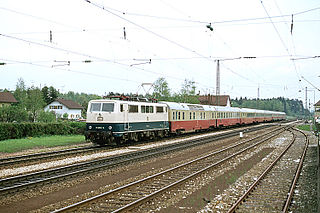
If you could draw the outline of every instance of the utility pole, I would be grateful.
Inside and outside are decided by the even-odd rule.
[[[307,86],[305,89],[305,108],[308,109],[307,102]],[[307,121],[307,109],[305,112],[305,117]]]
[[[217,60],[217,64],[216,77],[216,94],[217,102],[217,106],[219,106],[220,92],[220,64],[219,62],[221,61]]]
[[[260,89],[258,84],[257,97],[257,105],[256,107],[258,110],[259,106],[259,102],[260,90],[259,92]]]

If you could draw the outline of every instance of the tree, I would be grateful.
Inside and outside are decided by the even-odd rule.
[[[199,103],[198,97],[196,95],[196,90],[195,81],[192,81],[185,79],[184,83],[182,84],[181,93],[181,98],[182,100],[178,102],[192,103],[197,104]]]
[[[58,89],[57,91],[54,87],[50,86],[49,89],[46,85],[45,87],[43,87],[41,91],[43,95],[43,98],[45,102],[48,105],[49,104],[58,98],[59,94]]]
[[[26,88],[24,80],[21,78],[19,78],[17,83],[16,85],[16,89],[13,94],[17,101],[18,101],[18,105],[25,109],[26,105],[26,101],[28,97]]]
[[[195,94],[196,87],[195,85],[195,81],[192,81],[185,79],[183,84],[182,85],[181,92],[182,96],[194,96]]]
[[[0,107],[0,122],[24,122],[28,120],[28,115],[27,111],[18,106],[3,106],[5,107]]]
[[[54,112],[53,111],[49,111],[45,112],[46,111],[40,111],[37,121],[42,122],[47,122],[45,123],[52,122],[56,121],[56,116]]]
[[[30,117],[31,121],[35,122],[40,111],[44,109],[45,103],[43,99],[42,93],[39,88],[36,88],[32,86],[27,91],[28,98],[26,102],[26,107],[29,112]]]
[[[161,77],[154,82],[154,88],[153,97],[157,99],[162,100],[167,98],[170,97],[170,90],[167,82],[165,78]]]

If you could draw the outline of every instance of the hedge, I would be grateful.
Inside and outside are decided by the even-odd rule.
[[[24,138],[27,137],[31,137],[47,135],[62,135],[79,134],[83,134],[85,129],[85,123],[79,122],[61,122],[59,123],[0,123],[0,140]]]

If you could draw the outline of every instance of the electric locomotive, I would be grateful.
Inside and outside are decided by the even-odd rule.
[[[106,144],[115,143],[119,144],[129,140],[137,141],[144,138],[162,137],[168,135],[169,131],[169,127],[167,110],[167,105],[161,103],[145,102],[145,98],[140,101],[118,100],[110,100],[103,99],[99,100],[91,100],[89,103],[87,113],[87,119],[85,135],[86,139],[101,145]]]

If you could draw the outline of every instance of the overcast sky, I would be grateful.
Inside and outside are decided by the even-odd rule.
[[[0,66],[0,88],[15,89],[18,78],[23,78],[28,86],[53,86],[63,92],[72,91],[102,95],[109,92],[136,93],[141,83],[155,82],[160,76],[165,78],[173,92],[179,92],[184,79],[196,81],[197,92],[215,94],[216,86],[216,60],[220,58],[221,86],[220,93],[229,95],[233,98],[240,97],[257,98],[259,89],[259,98],[270,98],[274,97],[297,98],[305,101],[305,87],[308,87],[308,101],[320,100],[320,93],[310,84],[320,87],[320,58],[311,58],[320,55],[320,2],[316,0],[231,0],[200,0],[194,1],[170,0],[119,0],[115,1],[95,0],[88,2],[84,0],[31,0],[27,1],[7,0],[0,0],[0,63],[7,63]],[[206,27],[211,22],[212,31]],[[257,57],[253,59],[239,58],[241,57]],[[140,88],[139,93],[145,92]]]

